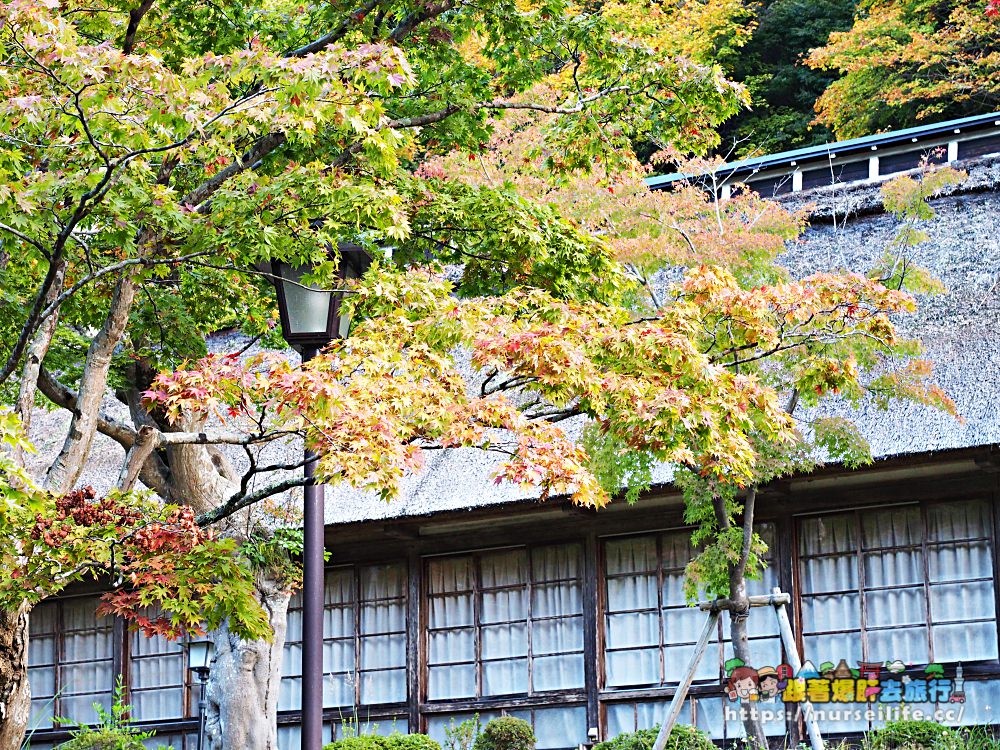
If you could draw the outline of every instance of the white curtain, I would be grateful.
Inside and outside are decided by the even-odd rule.
[[[406,567],[401,564],[383,564],[363,567],[356,572],[354,568],[339,568],[327,572],[325,586],[324,631],[324,706],[354,708],[360,696],[360,705],[405,702],[407,694],[406,662]],[[302,612],[300,595],[295,595],[290,604],[278,710],[295,710],[301,706]]]
[[[802,616],[807,657],[818,663],[823,660],[894,659],[923,664],[932,658],[939,663],[997,658],[992,552],[989,540],[991,525],[988,504],[978,501],[906,506],[800,520]],[[865,596],[866,632],[862,640],[861,597]],[[928,613],[932,624],[930,634],[927,627]],[[867,642],[866,652],[861,654],[863,641]],[[861,588],[859,566],[865,585]],[[857,550],[859,535],[862,551]]]
[[[582,591],[579,578],[581,549],[578,545],[561,545],[528,550],[522,548],[428,561],[428,580],[430,593],[428,647],[428,695],[431,700],[477,696],[477,667],[483,696],[519,694],[583,687]]]
[[[183,717],[183,698],[186,667],[186,656],[181,642],[169,640],[161,636],[147,638],[139,630],[131,635],[130,703],[133,708],[133,716],[139,721],[154,721],[164,719],[175,719]]]

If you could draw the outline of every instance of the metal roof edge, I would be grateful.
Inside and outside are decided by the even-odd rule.
[[[936,135],[949,130],[994,126],[1000,123],[1000,112],[991,113],[960,118],[910,128],[824,144],[726,163],[719,166],[714,172],[728,177],[738,172],[755,171],[799,160],[805,160],[850,151],[869,149],[873,146],[888,145],[916,137]],[[647,186],[654,189],[682,180],[713,173],[705,172],[697,175],[677,173],[646,178]]]

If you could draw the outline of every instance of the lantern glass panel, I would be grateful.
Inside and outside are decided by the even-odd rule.
[[[301,285],[301,278],[309,269],[305,267],[291,267],[282,263],[281,272],[283,289],[286,302],[290,334],[295,335],[315,333],[322,335],[327,329],[333,293],[313,285]]]

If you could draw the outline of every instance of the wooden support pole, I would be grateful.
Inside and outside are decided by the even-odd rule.
[[[683,678],[676,690],[669,707],[666,719],[661,726],[652,750],[664,750],[670,734],[679,717],[690,686],[694,679],[698,665],[716,628],[720,609],[709,609],[709,616]]]
[[[774,604],[775,613],[777,618],[781,637],[785,648],[787,662],[793,671],[793,675],[797,675],[802,666],[788,615],[783,602]],[[804,700],[800,705],[803,713],[804,719],[812,750],[824,750],[824,742],[810,702]],[[777,597],[780,593],[780,589],[775,587],[773,596]],[[781,595],[787,598],[789,595]]]

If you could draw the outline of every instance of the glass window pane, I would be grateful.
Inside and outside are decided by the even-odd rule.
[[[473,562],[471,557],[461,557],[459,558],[433,559],[428,562],[428,585],[430,593],[439,593],[465,591],[470,591],[473,587]]]
[[[536,618],[553,616],[574,614],[582,612],[582,595],[580,583],[573,581],[568,582],[547,584],[537,584],[532,587],[531,599],[532,607],[532,617]]]
[[[504,589],[496,591],[487,591],[482,594],[482,605],[481,622],[486,623],[502,622],[527,618],[527,595],[524,587],[515,589]]]
[[[331,570],[327,570],[325,574],[325,605],[348,604],[353,604],[355,597],[354,570],[350,568],[338,568]]]
[[[468,628],[459,630],[441,631],[436,631],[429,634],[429,653],[428,658],[430,664],[470,661],[475,660],[475,629]]]
[[[607,604],[609,611],[617,611],[635,609],[655,608],[659,606],[657,594],[657,583],[655,575],[639,575],[632,577],[607,579]]]
[[[428,698],[432,700],[455,698],[472,697],[476,695],[476,676],[475,665],[454,665],[428,668]]]
[[[889,513],[884,509],[868,511],[861,514],[863,544],[866,549],[881,547],[896,547],[921,544],[922,540],[921,512],[918,506],[893,507]]]
[[[482,659],[491,659],[526,656],[528,652],[527,629],[526,624],[516,624],[482,627],[481,632],[482,644],[481,649]]]
[[[605,543],[605,560],[607,574],[647,572],[656,570],[657,564],[656,541],[654,536],[628,539],[612,540]]]
[[[429,621],[430,627],[435,628],[469,626],[474,624],[473,599],[472,594],[460,594],[456,595],[435,597],[430,599],[429,604],[430,614]]]
[[[375,634],[405,631],[406,627],[406,608],[403,601],[395,601],[389,600],[376,603],[364,604],[361,609],[361,630],[363,634]]]
[[[803,593],[817,593],[839,591],[854,590],[858,589],[858,569],[856,556],[836,556],[802,560],[801,568],[801,584]]]
[[[484,662],[482,667],[483,673],[483,695],[500,695],[524,693],[528,692],[528,682],[527,659],[509,659],[504,661],[490,662]]]
[[[607,616],[606,641],[607,647],[612,648],[659,645],[659,619],[656,611],[651,612],[629,613]]]
[[[583,651],[583,621],[581,616],[569,618],[535,621],[532,630],[532,651],[534,655],[554,654]]]
[[[860,596],[856,594],[845,594],[841,595],[803,597],[801,601],[802,613],[802,625],[804,633],[837,630],[847,630],[860,628]]]
[[[926,622],[926,616],[924,592],[923,587],[882,590],[865,593],[868,627],[908,625]]]
[[[361,673],[361,702],[365,705],[406,702],[407,692],[407,678],[405,669],[379,671]]]
[[[584,667],[582,653],[572,655],[535,657],[532,664],[533,674],[533,689],[538,692],[579,688],[584,687]]]
[[[659,649],[636,649],[638,650],[608,652],[606,656],[607,684],[611,687],[622,687],[632,685],[657,684],[660,682],[660,668]]]
[[[571,579],[577,579],[581,577],[580,562],[582,551],[580,545],[568,544],[569,545],[546,546],[532,550],[532,573],[533,581],[537,583],[548,581]]]
[[[994,616],[995,605],[993,585],[991,581],[980,581],[963,583],[939,584],[930,586],[931,611],[934,622],[942,622],[985,618]]]
[[[361,639],[361,669],[373,669],[406,666],[406,637],[404,633],[395,635],[366,637]]]
[[[933,582],[963,580],[974,578],[992,578],[992,559],[988,541],[979,542],[961,542],[929,547],[928,556],[929,580]]]
[[[928,636],[926,627],[911,627],[872,631],[868,633],[868,661],[892,661],[898,659],[906,663],[918,664],[927,663],[929,659]]]
[[[406,590],[406,571],[404,566],[397,564],[369,566],[362,569],[360,574],[361,594],[363,600],[394,598],[401,598],[405,596]]]
[[[538,750],[559,750],[577,747],[582,744],[587,742],[587,727],[586,708],[582,707],[565,708],[538,709],[534,711],[534,730],[536,737]]]
[[[355,689],[355,677],[353,672],[345,674],[324,674],[323,689],[323,703],[325,707],[352,706],[356,704]]]
[[[890,586],[917,583],[922,583],[924,577],[922,552],[918,549],[895,551],[886,551],[864,554],[865,586],[870,587]]]
[[[799,535],[800,555],[814,555],[827,553],[855,551],[857,545],[855,519],[852,514],[801,519],[799,525]]]
[[[997,629],[994,621],[973,623],[959,623],[933,626],[934,658],[936,662],[951,662],[997,659]]]
[[[527,579],[527,553],[525,549],[514,550],[483,554],[481,558],[482,587],[491,588],[523,584]]]
[[[989,536],[991,524],[988,504],[981,501],[934,503],[926,507],[928,540],[950,542],[957,540]]]

